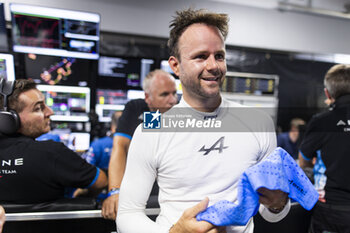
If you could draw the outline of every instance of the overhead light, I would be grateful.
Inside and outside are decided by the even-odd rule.
[[[350,14],[341,12],[328,10],[324,9],[313,8],[309,6],[300,5],[296,4],[290,3],[287,1],[279,1],[278,4],[278,9],[282,11],[291,11],[301,13],[312,14],[320,16],[324,16],[340,18],[345,19],[350,19]]]
[[[312,61],[325,62],[341,64],[350,64],[350,55],[346,54],[308,54],[298,53],[293,56],[295,59],[308,60]]]

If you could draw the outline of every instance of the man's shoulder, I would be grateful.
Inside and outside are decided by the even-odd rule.
[[[244,105],[243,105],[237,102],[224,98],[222,98],[223,104],[223,106],[230,107],[249,107]]]
[[[333,110],[328,109],[330,110],[323,111],[315,114],[311,117],[310,122],[310,123],[314,124],[321,123],[325,122],[325,123],[329,121],[333,118],[339,115],[340,114]]]
[[[113,138],[109,136],[105,136],[105,137],[100,138],[92,142],[92,147],[93,145],[98,146],[102,145],[105,146],[106,144],[113,143]]]
[[[136,107],[134,106],[141,107],[148,107],[147,104],[144,99],[134,99],[129,101],[128,101],[125,107],[127,108],[128,107]]]
[[[59,152],[64,145],[63,143],[50,140],[44,141],[37,141],[31,138],[24,136],[19,136],[17,137],[13,137],[3,138],[0,143],[1,146],[8,148],[12,150],[22,151],[22,150],[29,153],[33,153],[48,154],[59,153]]]
[[[283,133],[279,133],[277,137],[283,139],[288,139],[289,137],[289,132],[281,132]]]
[[[33,140],[35,141],[31,144],[33,148],[36,148],[41,150],[56,151],[60,149],[58,148],[62,148],[66,146],[63,143],[54,141],[52,140],[39,141]]]
[[[130,117],[137,115],[137,117],[142,113],[149,110],[148,106],[144,99],[135,99],[130,101],[126,104],[122,115],[121,118]]]

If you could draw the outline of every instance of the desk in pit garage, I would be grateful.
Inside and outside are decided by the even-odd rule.
[[[3,233],[69,233],[107,233],[116,232],[115,221],[103,219],[101,214],[101,210],[80,210],[78,211],[66,211],[44,212],[13,213],[6,214],[6,222],[4,226]],[[154,218],[159,214],[160,210],[159,208],[150,208],[146,209],[146,213],[150,218]]]

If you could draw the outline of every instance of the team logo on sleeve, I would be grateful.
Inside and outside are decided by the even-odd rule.
[[[161,112],[160,114],[158,109],[156,112],[144,112],[143,128],[146,129],[160,129],[161,127]]]

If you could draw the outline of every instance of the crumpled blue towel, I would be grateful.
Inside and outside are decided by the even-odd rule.
[[[318,194],[317,192],[305,174],[290,155],[283,149],[278,147],[265,159],[259,163],[249,168],[241,175],[238,186],[237,204],[224,200],[216,203],[197,215],[196,218],[199,221],[207,221],[217,226],[240,225],[246,225],[250,218],[256,214],[259,208],[259,195],[257,191],[261,186],[271,190],[281,190],[286,193],[288,193],[288,197],[300,203],[302,207],[308,210],[312,209],[318,199]]]

